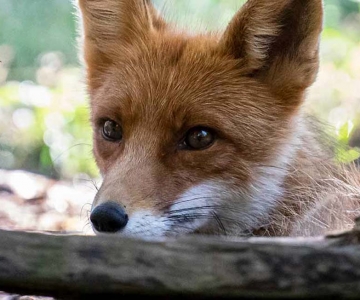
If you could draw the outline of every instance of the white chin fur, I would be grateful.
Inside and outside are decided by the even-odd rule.
[[[130,216],[127,224],[125,228],[118,233],[121,235],[131,237],[140,237],[144,238],[155,237],[160,237],[168,235],[168,232],[170,228],[167,218],[159,215],[155,215],[153,212],[149,211],[142,210],[135,213]]]

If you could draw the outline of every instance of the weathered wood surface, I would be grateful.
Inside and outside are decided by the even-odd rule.
[[[354,231],[334,237],[302,240],[296,239],[264,239],[224,240],[201,237],[188,237],[175,240],[157,241],[143,241],[110,236],[59,236],[35,233],[0,231],[0,290],[20,294],[50,295],[63,299],[119,299],[124,296],[144,295],[148,297],[160,296],[185,298],[194,296],[198,299],[215,296],[219,298],[274,297],[298,297],[307,298],[336,296],[336,298],[360,298],[360,231],[356,226]]]

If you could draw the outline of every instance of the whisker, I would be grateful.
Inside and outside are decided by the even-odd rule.
[[[93,145],[86,143],[79,143],[74,145],[73,145],[66,150],[64,151],[56,157],[55,158],[53,161],[55,163],[66,153],[70,151],[72,149],[76,147],[82,146],[86,146],[90,147]]]
[[[160,203],[154,206],[162,210],[168,210],[171,206],[176,205],[174,206],[178,205],[194,201],[203,200],[218,200],[221,198],[217,196],[198,196],[200,197],[195,197],[183,198],[183,200],[177,201],[175,202],[177,203]]]
[[[90,182],[97,192],[98,190],[99,192],[99,186],[98,188],[96,181],[95,183],[95,179],[91,178],[87,179],[88,178],[82,178],[80,179],[79,180],[79,181]]]
[[[83,211],[85,206],[90,205],[91,208],[92,204],[90,203],[85,203],[82,207],[80,213],[80,220],[82,219]],[[86,209],[87,219],[89,219],[89,215],[91,211],[91,209]]]
[[[215,211],[211,212],[213,213],[213,215],[219,226],[223,232],[226,237],[227,233],[225,227],[222,222],[220,218],[216,212]]]
[[[82,232],[85,232],[87,230],[87,226],[88,227],[92,228],[92,226],[90,222],[86,222],[82,229]]]
[[[209,210],[220,207],[222,206],[218,205],[208,205],[206,206],[201,206],[185,208],[170,211],[169,213],[170,217],[173,213],[174,214],[188,212],[205,209]]]

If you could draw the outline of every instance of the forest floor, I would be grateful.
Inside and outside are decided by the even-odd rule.
[[[93,198],[96,192],[96,184],[84,177],[71,182],[54,180],[40,175],[18,170],[12,171],[0,170],[0,229],[5,230],[38,231],[59,232],[92,234],[88,216]],[[0,292],[0,300],[48,300],[52,298],[12,295]]]

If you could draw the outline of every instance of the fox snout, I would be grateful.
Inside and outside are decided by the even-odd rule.
[[[105,233],[114,233],[119,231],[125,227],[129,219],[126,213],[125,209],[118,204],[114,202],[107,202],[100,205],[95,208],[92,212],[90,216],[90,220],[94,229],[98,232]]]

